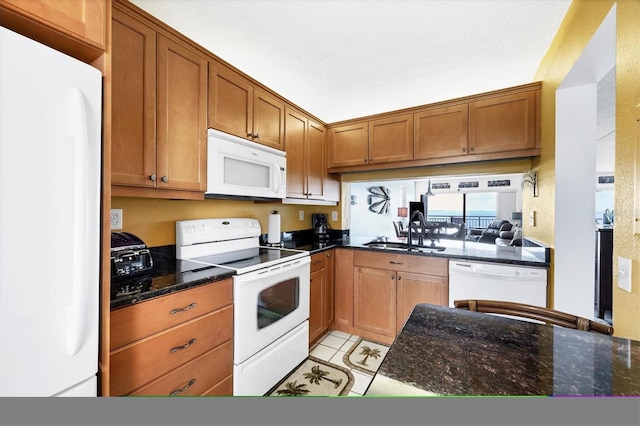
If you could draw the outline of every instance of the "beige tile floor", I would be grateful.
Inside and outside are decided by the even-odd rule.
[[[321,338],[310,350],[310,355],[336,365],[346,368],[353,374],[355,381],[348,396],[362,396],[373,378],[373,376],[354,370],[342,362],[343,357],[346,353],[359,338],[357,335],[353,335],[338,331],[331,331]]]

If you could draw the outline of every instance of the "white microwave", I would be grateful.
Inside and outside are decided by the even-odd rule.
[[[286,195],[286,153],[282,151],[213,129],[208,129],[207,162],[207,189],[205,193],[205,198],[266,199],[284,199]]]

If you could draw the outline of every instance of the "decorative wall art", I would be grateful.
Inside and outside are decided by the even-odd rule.
[[[367,200],[369,206],[369,210],[374,213],[381,214],[387,214],[389,210],[390,202],[390,192],[388,188],[383,186],[375,186],[367,188],[369,194]]]

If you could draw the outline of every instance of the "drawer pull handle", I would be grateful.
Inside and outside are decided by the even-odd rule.
[[[185,344],[181,346],[171,348],[170,351],[172,353],[185,349],[192,345],[192,344],[196,342],[196,338],[192,339],[188,342]]]
[[[189,389],[196,381],[196,379],[191,379],[183,388],[177,389],[171,392],[170,395],[171,396],[175,396]]]
[[[317,265],[321,263],[321,261],[317,260],[318,261],[314,261],[313,264],[313,265]]]
[[[181,312],[187,311],[195,307],[196,305],[196,303],[192,303],[187,306],[183,308],[177,308],[170,311],[170,314],[175,314]]]
[[[391,261],[389,263],[396,265],[402,265],[405,263],[401,262]]]

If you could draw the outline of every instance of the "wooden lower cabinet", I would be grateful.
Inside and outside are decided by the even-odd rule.
[[[396,275],[394,271],[356,266],[354,273],[354,298],[353,303],[354,327],[391,337],[395,337],[396,325]]]
[[[396,333],[399,333],[408,317],[417,303],[427,303],[445,306],[448,305],[448,277],[398,272],[396,284]]]
[[[334,321],[337,326],[353,327],[353,299],[354,295],[353,291],[354,279],[354,258],[355,250],[346,248],[336,248],[334,251],[334,260],[335,264],[334,275]]]
[[[225,389],[219,386],[227,379],[231,379],[233,371],[233,340],[228,341],[189,362],[177,368],[131,393],[130,395],[183,396],[195,396],[207,394],[216,395],[216,389]],[[217,393],[217,395],[225,395],[225,393]],[[231,395],[231,392],[226,394]]]
[[[220,281],[178,292],[113,311],[111,315],[111,334],[114,344],[110,353],[110,381],[109,396],[131,395],[232,395],[232,383],[229,379],[233,369],[233,324],[232,279]]]
[[[333,250],[317,253],[311,256],[310,293],[309,339],[310,344],[314,342],[326,332],[333,323],[334,288],[333,283],[333,263],[334,259]]]
[[[353,329],[371,332],[389,338],[394,338],[403,326],[404,322],[416,304],[425,303],[447,306],[448,302],[448,260],[443,258],[385,253],[360,250],[355,250],[353,265]]]

